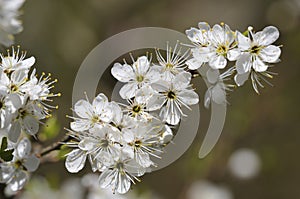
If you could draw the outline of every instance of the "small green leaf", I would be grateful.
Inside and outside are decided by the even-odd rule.
[[[46,124],[41,130],[39,134],[39,140],[44,141],[42,142],[50,140],[54,138],[59,134],[60,130],[60,126],[58,120],[56,116],[53,116],[47,120]]]
[[[13,159],[13,155],[14,149],[10,149],[8,150],[2,151],[1,149],[0,154],[0,158],[6,162],[8,162],[12,160]]]
[[[7,137],[3,137],[2,140],[1,145],[1,149],[0,150],[3,151],[7,148],[8,142],[7,141]]]

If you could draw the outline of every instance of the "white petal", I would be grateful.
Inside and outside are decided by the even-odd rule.
[[[123,141],[127,143],[129,143],[133,141],[134,141],[135,137],[134,130],[132,129],[125,129],[123,130],[123,134],[122,138],[123,136]]]
[[[191,49],[192,54],[194,58],[195,58],[200,62],[208,62],[214,54],[214,48],[213,50],[210,46],[206,47],[199,47],[201,46]]]
[[[210,68],[206,73],[206,76],[209,83],[213,84],[217,82],[219,78],[220,72],[219,74],[219,70],[213,69]]]
[[[134,75],[135,77],[133,70],[131,66],[127,64],[122,65],[119,63],[115,63],[111,70],[111,74],[118,80],[121,82],[128,82],[133,79],[134,79]]]
[[[86,156],[85,152],[79,149],[74,149],[74,150],[70,152],[67,156],[65,163],[65,166],[67,170],[71,173],[76,173],[80,171],[84,167],[86,160]]]
[[[30,115],[27,115],[23,118],[22,123],[22,130],[23,130],[27,133],[31,135],[35,135],[38,131],[39,129],[39,125],[38,120],[34,117]]]
[[[27,78],[27,73],[29,73],[25,70],[18,70],[14,71],[11,75],[11,80],[14,84],[19,85],[21,83],[25,82],[25,81]]]
[[[128,83],[126,84],[121,88],[119,92],[120,96],[124,99],[129,99],[134,97],[138,88],[137,84],[135,83]]]
[[[21,190],[24,186],[26,183],[28,179],[28,175],[23,171],[22,170],[18,170],[15,174],[11,181],[10,181],[8,185],[11,190],[15,192]]]
[[[195,91],[191,90],[184,90],[178,93],[178,97],[180,100],[181,101],[187,105],[193,105],[198,103],[199,101],[199,97],[197,93]]]
[[[157,92],[165,92],[169,90],[170,84],[169,82],[162,80],[160,80],[152,84],[151,85],[152,89]]]
[[[224,56],[220,55],[216,55],[212,57],[211,58],[209,62],[209,65],[214,69],[222,69],[226,67],[227,63],[227,61]]]
[[[79,119],[75,120],[76,121],[70,123],[70,126],[73,131],[84,131],[88,129],[92,126],[91,122],[88,120],[80,119]]]
[[[136,73],[140,75],[145,75],[149,69],[150,64],[147,57],[145,56],[141,56],[143,57],[139,57],[135,63],[134,62],[133,67]]]
[[[119,173],[117,178],[116,181],[116,192],[120,194],[124,194],[128,192],[130,188],[131,184],[131,182],[129,178],[124,174],[123,173]]]
[[[191,77],[191,73],[187,72],[183,72],[179,73],[179,74],[175,76],[175,77],[173,81],[172,80],[174,88],[177,90],[181,90],[189,86],[190,85]]]
[[[206,92],[204,98],[204,104],[205,108],[209,108],[211,101],[211,89],[209,88]]]
[[[146,104],[153,95],[154,91],[153,90],[150,86],[144,86],[143,88],[139,89],[137,93],[136,92],[136,96],[135,99],[138,104]]]
[[[107,188],[113,185],[114,183],[116,172],[115,170],[110,170],[106,169],[108,170],[103,171],[100,176],[99,179],[99,184],[101,188]]]
[[[117,103],[113,102],[112,103],[111,101],[110,106],[113,111],[113,115],[112,120],[114,124],[119,125],[120,125],[123,117],[123,113],[121,108]]]
[[[85,100],[79,100],[74,106],[74,110],[77,115],[82,118],[90,118],[93,114],[93,108],[91,104]]]
[[[204,62],[202,62],[195,58],[193,58],[188,60],[187,59],[186,64],[190,70],[195,70],[199,68],[203,65]]]
[[[173,125],[177,125],[180,121],[181,115],[181,113],[178,107],[172,102],[168,101],[166,106],[165,106],[161,109],[160,114],[159,114],[163,121],[165,121],[169,124]]]
[[[78,146],[81,150],[86,151],[91,151],[96,148],[97,143],[95,143],[95,140],[91,138],[85,138],[79,142]]]
[[[237,48],[236,48],[229,50],[227,53],[227,57],[229,61],[233,61],[237,60],[241,53],[239,49]]]
[[[15,171],[15,168],[9,163],[4,163],[0,164],[0,181],[1,183],[5,183],[10,179],[11,179]]]
[[[249,53],[245,53],[241,55],[237,61],[236,64],[237,73],[239,74],[243,74],[249,72],[251,68],[252,64],[251,59],[251,55]]]
[[[11,94],[7,97],[7,101],[9,101],[12,105],[14,108],[14,109],[19,110],[17,109],[21,108],[22,104],[22,101],[19,95],[14,93],[12,94]]]
[[[213,101],[218,104],[222,104],[226,103],[226,93],[225,88],[223,83],[220,83],[216,85],[211,89],[211,93],[212,99]]]
[[[237,34],[238,47],[241,51],[246,50],[248,50],[250,47],[251,46],[251,42],[249,38],[245,36],[241,33],[237,31],[236,35]]]
[[[17,142],[21,132],[21,126],[19,122],[17,121],[13,123],[12,123],[9,130],[8,136],[9,140],[15,143]]]
[[[210,29],[210,25],[206,22],[199,22],[198,25],[199,29],[202,30],[209,31]]]
[[[253,69],[257,72],[263,72],[267,70],[268,69],[268,65],[266,65],[259,57],[255,57],[257,58],[253,61]]]
[[[266,46],[271,44],[276,41],[279,37],[279,32],[277,28],[273,26],[270,26],[266,27],[262,30],[260,35],[259,38],[255,38],[258,40],[260,46],[261,45]]]
[[[40,159],[35,156],[36,155],[30,155],[29,157],[24,160],[23,164],[27,170],[27,171],[32,172],[36,171],[40,163]]]
[[[99,94],[95,97],[95,98],[92,103],[93,107],[97,110],[97,113],[101,112],[101,110],[105,108],[107,106],[108,102],[108,100],[106,96],[102,93],[101,93]]]
[[[150,159],[149,154],[141,152],[137,152],[135,156],[135,158],[138,164],[143,167],[146,168],[147,168],[154,164]]]
[[[278,61],[281,54],[281,49],[279,47],[272,45],[270,45],[266,47],[261,50],[259,55],[262,59],[264,62],[273,63],[277,62]]]
[[[211,42],[212,40],[215,45],[216,45],[225,43],[225,33],[223,27],[222,27],[218,24],[217,24],[213,26],[212,30],[209,35],[210,35]]]
[[[29,156],[31,151],[31,144],[28,138],[26,138],[26,137],[22,139],[18,144],[16,150],[18,158],[22,159]]]
[[[35,63],[35,59],[32,55],[30,58],[25,59],[18,64],[18,68],[16,69],[28,69]]]
[[[146,109],[147,108],[150,111],[152,111],[160,109],[162,105],[163,105],[166,100],[167,99],[163,96],[159,95],[154,95],[150,98],[149,99],[147,105]]]
[[[239,74],[237,73],[234,78],[235,82],[236,82],[237,86],[241,86],[248,80],[250,72],[242,74]]]

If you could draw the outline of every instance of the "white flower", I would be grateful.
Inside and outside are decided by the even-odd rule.
[[[190,88],[191,74],[186,72],[178,74],[171,82],[168,82],[161,80],[151,85],[156,92],[151,97],[148,104],[150,110],[156,110],[161,108],[160,115],[163,121],[165,121],[169,124],[176,125],[180,122],[180,118],[185,115],[180,108],[183,106],[190,108],[187,106],[197,104],[199,101],[199,96],[194,90]]]
[[[150,84],[155,81],[158,77],[159,76],[157,71],[151,67],[150,66],[150,62],[146,56],[142,56],[137,59],[131,66],[126,63],[122,65],[119,63],[115,63],[112,69],[111,70],[112,75],[118,80],[121,82],[126,83],[121,89],[119,92],[121,97],[124,99],[129,99],[134,97],[138,89],[139,89],[146,85]]]
[[[35,136],[37,133],[39,129],[39,119],[44,119],[42,118],[38,118],[38,115],[36,115],[36,109],[40,107],[36,106],[33,102],[28,101],[28,98],[24,98],[21,104],[22,104],[14,114],[14,116],[12,119],[11,125],[10,125],[8,133],[8,138],[13,142],[17,142],[17,141],[20,136],[21,132],[24,132],[30,135],[31,135]]]
[[[237,73],[235,77],[235,81],[238,86],[243,85],[250,75],[252,82],[253,87],[257,93],[259,93],[257,83],[260,87],[264,87],[260,82],[260,80],[266,81],[263,76],[268,77],[272,77],[270,72],[267,71],[269,64],[278,62],[281,52],[280,48],[277,46],[271,44],[279,38],[279,32],[277,28],[272,26],[269,26],[260,31],[254,34],[252,33],[252,29],[250,26],[248,29],[248,37],[246,37],[242,34],[238,32],[237,34],[238,38],[238,47],[241,53],[236,62],[236,67]]]
[[[17,19],[20,14],[19,9],[23,4],[26,0],[1,0],[0,3],[0,16],[1,14],[0,23],[0,43],[6,46],[9,46],[13,44],[14,37],[13,34],[16,34],[22,31],[23,28],[21,22]]]
[[[207,90],[205,94],[204,101],[204,105],[207,109],[208,108],[212,101],[218,104],[223,104],[227,103],[226,98],[226,91],[230,91],[232,89],[229,89],[235,86],[230,84],[225,84],[224,81],[229,80],[234,71],[233,67],[226,71],[222,74],[219,73],[219,70],[211,69],[207,70],[206,76],[208,81],[211,85]]]
[[[186,34],[189,39],[194,45],[191,50],[192,52],[193,58],[189,59],[186,63],[188,65],[189,69],[193,70],[197,69],[210,60],[211,54],[209,34],[210,28],[209,24],[205,22],[200,22],[198,25],[199,29],[193,28],[188,29],[190,30],[186,30]]]
[[[137,177],[144,175],[146,171],[144,168],[139,166],[135,161],[123,154],[122,155],[121,153],[119,157],[115,159],[113,163],[107,164],[107,169],[101,173],[100,177],[99,178],[99,183],[102,188],[112,188],[113,192],[115,193],[123,194],[129,191],[130,187],[131,187],[131,183],[135,183],[135,181],[140,181]]]
[[[134,158],[137,163],[141,166],[145,168],[147,168],[155,164],[151,161],[150,156],[158,157],[155,152],[161,152],[156,149],[156,145],[159,143],[160,133],[164,125],[160,122],[153,119],[152,121],[144,122],[137,122],[136,128],[130,129],[124,129],[123,132],[123,141],[124,141],[126,145],[124,148],[124,152],[125,152],[132,158]]]
[[[20,91],[26,94],[31,99],[29,100],[45,101],[49,101],[48,98],[59,96],[60,96],[60,93],[56,94],[54,94],[50,93],[50,89],[54,87],[51,85],[57,82],[57,79],[53,80],[51,78],[51,74],[47,74],[49,75],[45,76],[45,72],[44,74],[43,72],[40,78],[37,78],[36,71],[36,69],[34,69],[31,74],[29,80],[21,86],[20,87]]]
[[[234,33],[227,24],[225,24],[221,23],[221,25],[217,25],[219,24],[214,25],[211,31],[209,31],[209,36],[211,43],[211,47],[210,45],[211,51],[212,53],[209,52],[210,59],[209,60],[209,66],[214,69],[222,69],[226,67],[228,58],[231,61],[236,60],[237,56],[239,56],[239,52],[235,49],[234,49],[236,45],[235,39],[235,35]]]
[[[20,48],[18,47],[16,52],[12,46],[12,54],[10,55],[9,49],[7,56],[0,54],[1,60],[0,68],[6,73],[11,73],[12,71],[19,70],[29,70],[31,66],[33,66],[35,62],[35,59],[32,55],[30,58],[26,58],[25,60],[26,54],[26,52],[21,52],[21,56],[20,53]]]
[[[20,87],[27,81],[28,71],[29,70],[16,70],[12,72],[12,73],[8,75],[9,74],[4,73],[4,71],[0,70],[0,90],[2,90],[8,93],[16,93],[20,95],[24,95],[23,94],[20,90]]]
[[[164,58],[159,50],[160,49],[156,49],[156,56],[159,63],[160,64],[155,64],[151,67],[155,68],[160,76],[160,78],[167,81],[171,81],[174,77],[176,75],[184,71],[184,68],[186,60],[189,55],[189,51],[187,51],[181,55],[181,46],[178,50],[178,41],[174,47],[174,51],[171,47],[170,48],[167,42],[166,58]]]
[[[253,68],[257,72],[265,72],[268,68],[268,63],[274,63],[278,62],[281,52],[280,48],[271,44],[277,40],[279,36],[279,32],[276,27],[269,26],[260,31],[254,34],[252,32],[252,27],[248,28],[248,37],[245,37],[241,32],[237,32],[238,43],[238,47],[242,53],[237,60],[236,65],[237,70],[238,74],[242,74],[247,73]]]
[[[29,176],[28,172],[32,172],[36,170],[38,168],[40,161],[34,154],[31,154],[31,145],[30,141],[26,138],[24,138],[15,146],[14,156],[13,161],[9,162],[0,163],[0,182],[5,183],[6,183],[9,189],[13,191],[17,191],[22,189],[28,180]]]
[[[93,101],[92,104],[87,100],[79,100],[74,106],[74,112],[80,117],[78,118],[69,117],[71,118],[75,120],[75,121],[71,123],[71,129],[75,131],[83,131],[91,128],[96,124],[102,124],[111,122],[111,120],[113,116],[113,112],[111,108],[107,98],[104,94],[100,93]]]
[[[12,119],[14,111],[19,107],[21,106],[21,100],[19,96],[15,94],[8,94],[0,90],[0,129],[6,129],[9,125]]]

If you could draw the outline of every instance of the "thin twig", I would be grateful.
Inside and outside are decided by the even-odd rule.
[[[46,155],[53,151],[58,150],[60,149],[64,142],[67,142],[71,140],[73,138],[68,135],[66,135],[61,141],[54,143],[51,145],[47,147],[43,150],[41,152],[39,155],[41,157]]]

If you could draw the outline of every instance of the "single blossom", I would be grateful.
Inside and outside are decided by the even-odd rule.
[[[151,67],[150,66],[150,62],[146,56],[141,56],[143,57],[139,57],[135,62],[132,57],[132,59],[134,62],[131,66],[126,63],[122,65],[119,63],[115,63],[112,69],[111,70],[112,75],[118,80],[121,82],[126,83],[120,90],[120,96],[124,99],[129,99],[134,97],[137,91],[141,88],[146,85],[148,85],[156,81],[159,76],[159,75],[158,71]]]
[[[167,82],[162,80],[152,84],[151,87],[156,91],[152,95],[149,101],[148,105],[150,110],[155,110],[160,109],[160,117],[169,124],[173,125],[177,125],[179,123],[182,116],[186,116],[181,109],[182,109],[182,105],[187,108],[191,105],[197,104],[199,101],[199,97],[197,93],[192,89],[190,84],[191,78],[191,74],[186,72],[182,72],[175,77],[171,82]]]
[[[34,154],[31,154],[31,144],[28,138],[23,138],[23,139],[19,141],[15,147],[14,156],[13,160],[9,162],[0,163],[0,182],[2,183],[6,183],[8,189],[14,192],[21,190],[29,179],[29,173],[36,171],[39,165],[40,161]]]

